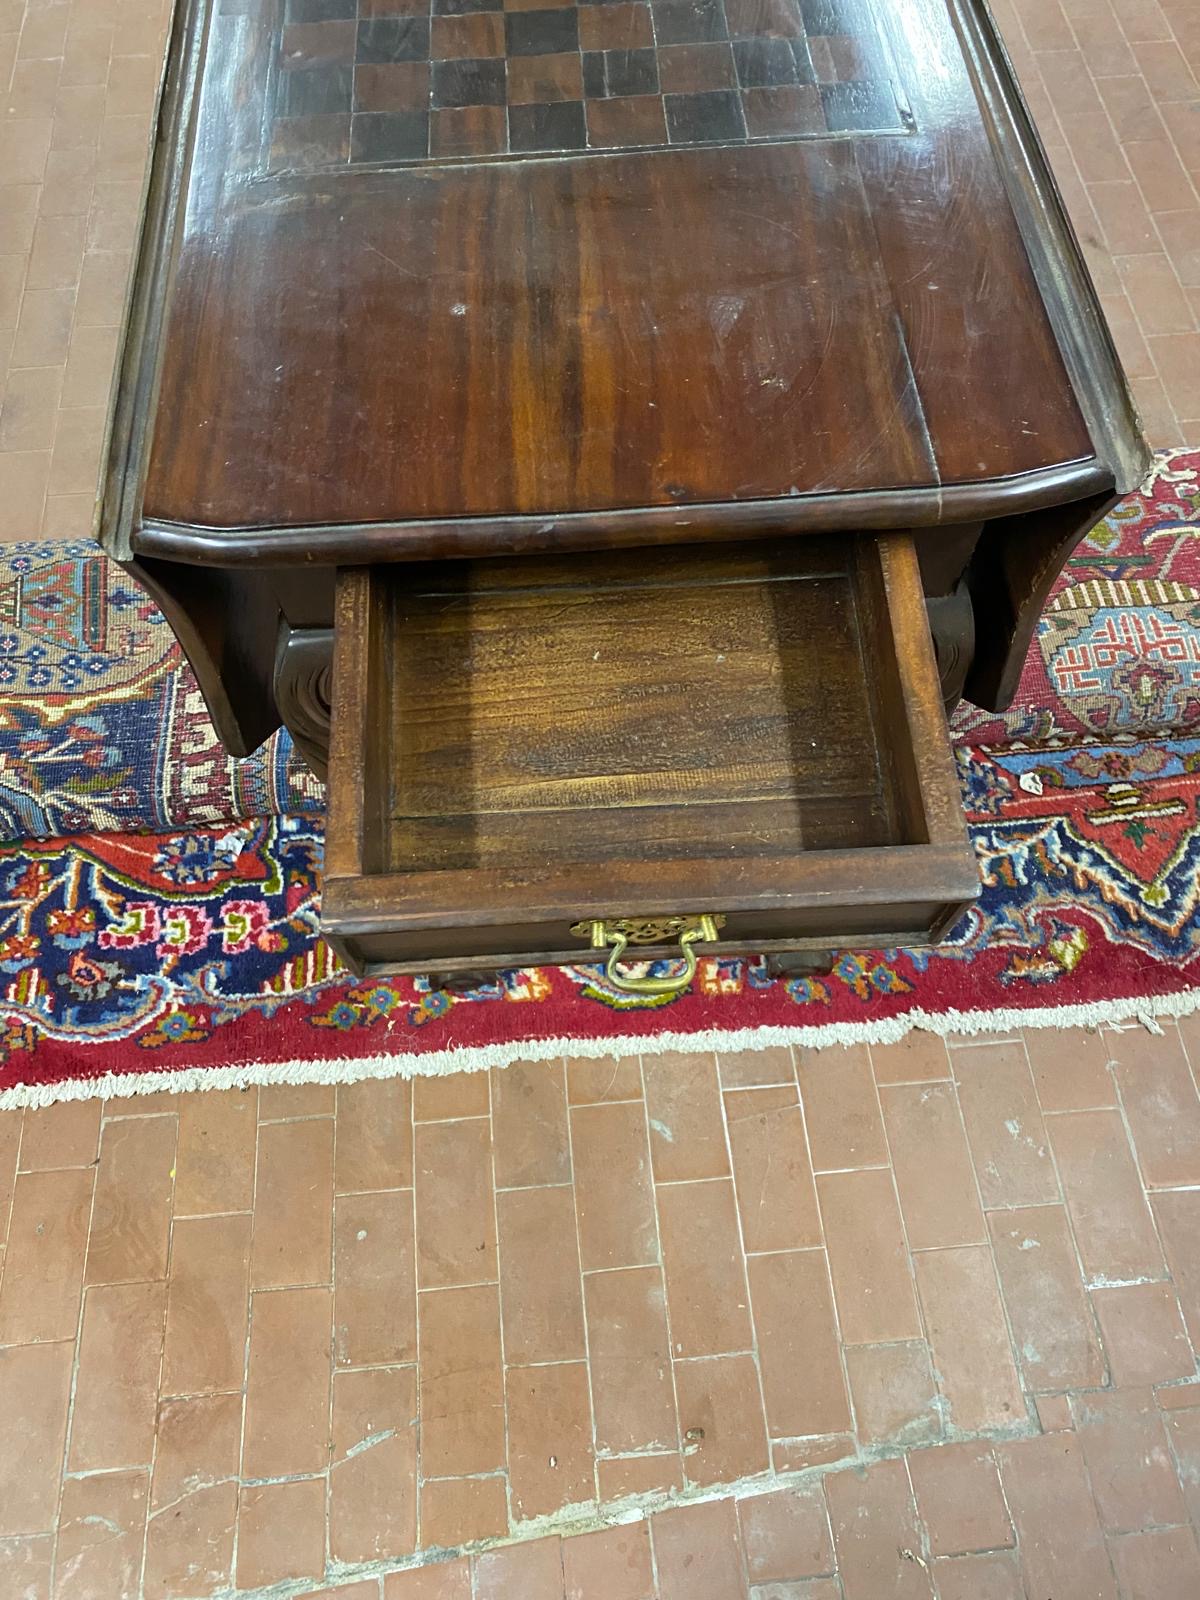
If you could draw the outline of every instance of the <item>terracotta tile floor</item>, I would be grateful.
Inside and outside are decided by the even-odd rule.
[[[952,1048],[923,1036],[887,1050],[522,1066],[492,1077],[338,1089],[281,1089],[0,1114],[0,1600],[181,1600],[226,1592],[337,1593],[345,1600],[915,1600],[1195,1600],[1199,1596],[1200,1338],[1200,1023],[1162,1035],[1065,1033]],[[89,528],[102,418],[128,266],[164,11],[160,0],[0,0],[0,538],[81,535]],[[996,10],[1050,149],[1155,443],[1200,442],[1200,2],[1186,0],[996,0]],[[404,1572],[421,1553],[476,1540],[483,1550]],[[593,1533],[597,1503],[632,1520]]]
[[[0,1115],[0,1600],[171,1600],[242,1591],[337,1592],[347,1600],[813,1600],[923,1596],[951,1600],[1195,1600],[1200,1594],[1200,1119],[1200,1018],[1163,1031],[1064,1032],[948,1046],[925,1034],[887,1048],[559,1062],[443,1079],[165,1096]]]

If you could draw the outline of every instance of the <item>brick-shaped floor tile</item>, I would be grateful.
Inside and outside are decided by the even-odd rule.
[[[1021,1370],[1030,1389],[1051,1390],[1094,1386],[1105,1382],[1105,1363],[1063,1207],[1053,1205],[990,1213],[988,1219],[1004,1301],[1008,1311]]]
[[[823,1171],[886,1165],[889,1159],[869,1055],[865,1045],[819,1050],[802,1049],[797,1052],[797,1072],[808,1129],[814,1170]]]
[[[1029,1596],[1079,1595],[1100,1600],[1116,1600],[1117,1592],[1078,1437],[1071,1433],[1054,1433],[997,1447],[996,1453],[1008,1506],[1016,1529],[1023,1575]]]
[[[28,1171],[90,1166],[96,1158],[99,1144],[101,1101],[65,1102],[38,1109],[30,1108],[25,1110],[20,1153],[20,1170]]]
[[[336,1105],[336,1090],[334,1085],[317,1083],[282,1083],[262,1086],[259,1092],[259,1119],[262,1124],[307,1118],[333,1117]]]
[[[513,1519],[519,1521],[551,1514],[566,1506],[588,1501],[595,1497],[591,1413],[586,1363],[580,1362],[545,1366],[506,1368],[505,1381],[510,1492]]]
[[[983,1242],[986,1232],[954,1085],[946,1083],[884,1087],[879,1091],[902,1213],[912,1250]]]
[[[926,1082],[948,1079],[951,1075],[950,1062],[945,1043],[941,1037],[917,1028],[893,1044],[871,1045],[869,1051],[877,1085],[901,1083]]]
[[[1179,1479],[1192,1522],[1200,1528],[1200,1408],[1189,1407],[1177,1410],[1173,1409],[1164,1411],[1164,1424],[1176,1462]]]
[[[731,1353],[750,1349],[751,1331],[745,1273],[732,1182],[725,1180],[659,1186],[658,1208],[673,1354],[678,1357]]]
[[[173,1600],[182,1592],[201,1597],[230,1587],[237,1516],[238,1486],[233,1479],[194,1490],[184,1499],[150,1515],[147,1531],[144,1577],[144,1600]]]
[[[573,1108],[570,1112],[581,1259],[583,1270],[652,1264],[659,1261],[645,1109],[640,1099],[635,1102],[585,1104]]]
[[[972,1046],[953,1052],[953,1066],[984,1205],[990,1207],[1038,1204],[1060,1198],[1041,1113],[1023,1044],[1019,1043]]]
[[[1092,1299],[1104,1341],[1114,1386],[1129,1387],[1160,1383],[1189,1376],[1197,1369],[1174,1289],[1170,1283],[1153,1283],[1092,1291]]]
[[[1104,1526],[1109,1533],[1131,1532],[1153,1524],[1170,1524],[1185,1521],[1186,1511],[1168,1445],[1163,1420],[1149,1389],[1089,1393],[1072,1398],[1072,1409],[1090,1480]]]
[[[207,1091],[177,1096],[179,1129],[174,1205],[175,1216],[249,1210],[253,1206],[258,1096],[257,1088],[242,1090]]]
[[[568,1102],[571,1106],[642,1100],[643,1094],[640,1057],[625,1056],[619,1058],[571,1059],[566,1064]]]
[[[561,1542],[565,1600],[656,1600],[656,1588],[652,1568],[648,1522],[639,1522],[566,1538]]]
[[[86,1294],[72,1418],[69,1465],[76,1472],[148,1465],[152,1459],[165,1317],[166,1283],[151,1283],[93,1286]]]
[[[724,1089],[750,1088],[768,1085],[795,1084],[795,1064],[790,1046],[735,1052],[719,1052],[718,1057],[718,1071]]]
[[[820,1245],[822,1237],[802,1112],[794,1085],[744,1089],[726,1094],[725,1101],[736,1191],[746,1252],[798,1249]]]
[[[935,1555],[953,1555],[1010,1547],[1015,1541],[992,1453],[985,1445],[970,1443],[950,1443],[936,1449],[913,1451],[908,1458],[910,1475],[921,1519],[928,1533],[931,1552]]]
[[[605,1452],[624,1452],[676,1445],[677,1431],[662,1273],[656,1266],[595,1273],[585,1278],[588,1354],[595,1415],[596,1448]]]
[[[818,1181],[818,1191],[842,1336],[847,1343],[881,1342],[922,1336],[912,1281],[891,1174],[887,1169],[821,1175]]]
[[[497,1196],[500,1256],[503,1283],[502,1302],[505,1357],[513,1365],[585,1358],[582,1294],[573,1189],[566,1186],[501,1191]]]
[[[1200,1194],[1194,1190],[1155,1194],[1153,1201],[1153,1209],[1184,1318],[1194,1349],[1200,1350]]]
[[[771,1464],[757,1368],[750,1354],[699,1358],[676,1363],[675,1374],[686,1476],[691,1483],[703,1485],[731,1482],[766,1471]]]
[[[859,1453],[855,1437],[849,1433],[831,1436],[772,1441],[772,1457],[774,1470],[779,1474],[806,1471],[816,1467],[828,1467],[848,1462]]]
[[[328,1467],[332,1299],[331,1291],[323,1287],[262,1291],[253,1296],[246,1387],[245,1435],[243,1441],[242,1474],[248,1478],[268,1478],[320,1472]]]
[[[254,1289],[270,1289],[332,1282],[333,1151],[334,1127],[332,1118],[319,1118],[261,1125],[259,1135],[251,1271],[251,1282]]]
[[[794,1581],[834,1572],[834,1558],[827,1511],[820,1486],[785,1490],[738,1500],[738,1512],[748,1574],[752,1584]]]
[[[163,1402],[158,1413],[156,1449],[150,1499],[151,1511],[171,1506],[190,1492],[237,1476],[239,1466],[243,1400],[241,1392],[176,1399]]]
[[[1114,1564],[1125,1596],[1130,1600],[1194,1600],[1200,1593],[1200,1553],[1195,1532],[1190,1527],[1143,1531],[1113,1540],[1111,1545]]]
[[[425,1477],[456,1477],[492,1471],[505,1465],[504,1412],[499,1300],[496,1286],[478,1287],[427,1292],[419,1296],[421,1453],[422,1472]]]
[[[491,1107],[489,1074],[485,1071],[452,1073],[417,1077],[412,1084],[414,1122],[458,1119],[489,1116]]]
[[[941,1436],[940,1401],[927,1347],[922,1340],[884,1345],[846,1346],[845,1357],[859,1435],[865,1443],[886,1443],[906,1446],[926,1443]]]
[[[323,1477],[276,1484],[243,1486],[239,1502],[236,1578],[238,1588],[266,1587],[291,1579],[322,1577],[325,1569],[325,1520],[326,1486]]]
[[[9,1222],[5,1272],[0,1287],[0,1344],[74,1339],[78,1325],[84,1259],[94,1175],[90,1170],[23,1173],[16,1178]]]
[[[80,1595],[123,1596],[138,1592],[147,1510],[147,1473],[141,1470],[69,1478],[64,1482],[56,1555],[56,1578],[52,1594],[55,1600],[71,1600]]]
[[[419,1124],[414,1129],[417,1282],[420,1288],[437,1288],[495,1281],[497,1274],[494,1195],[492,1181],[490,1122],[486,1118],[467,1121]]]
[[[334,1354],[339,1366],[398,1364],[416,1360],[416,1309],[413,1198],[411,1189],[338,1196],[334,1208]]]
[[[465,1557],[451,1561],[440,1560],[421,1567],[387,1575],[383,1581],[383,1600],[471,1600],[471,1577],[469,1560]]]
[[[474,1562],[475,1600],[563,1600],[564,1588],[561,1542],[558,1538],[548,1538],[509,1546],[481,1553]]]
[[[412,1366],[336,1373],[333,1384],[332,1429],[332,1463],[329,1498],[329,1553],[332,1560],[345,1563],[368,1562],[403,1556],[414,1550],[416,1541],[417,1409],[417,1371]]]
[[[958,1431],[971,1432],[1011,1426],[1024,1420],[1025,1410],[990,1251],[983,1247],[967,1247],[919,1254],[915,1258],[916,1276],[935,1368],[949,1409],[949,1420]]]
[[[518,1062],[492,1072],[491,1085],[495,1181],[499,1188],[569,1182],[571,1171],[563,1062],[541,1063]]]
[[[735,1504],[732,1500],[720,1500],[705,1504],[672,1508],[653,1517],[651,1526],[658,1576],[660,1600],[740,1600],[747,1592]]]
[[[679,1451],[645,1454],[623,1455],[597,1459],[597,1481],[599,1502],[606,1504],[631,1496],[682,1489],[684,1480],[682,1463]]]
[[[0,1241],[4,1238],[7,1228],[16,1173],[24,1112],[9,1110],[0,1112]]]
[[[176,1116],[157,1116],[107,1122],[103,1129],[86,1263],[86,1282],[93,1284],[166,1277],[178,1122]]]
[[[838,1564],[846,1600],[877,1600],[883,1593],[898,1600],[932,1600],[933,1592],[926,1562],[914,1559],[921,1552],[921,1539],[908,1476],[903,1461],[885,1461],[862,1470],[834,1474],[824,1480]]]
[[[173,1229],[161,1393],[170,1396],[241,1388],[245,1377],[245,1347],[249,1308],[249,1261],[252,1218],[247,1214],[176,1220]]]
[[[1048,1113],[1110,1107],[1116,1105],[1116,1090],[1109,1064],[1109,1052],[1106,1038],[1099,1030],[1078,1027],[1066,1029],[1027,1029],[1024,1038],[1037,1092],[1043,1111]]]
[[[0,1594],[7,1600],[49,1600],[54,1540],[52,1534],[0,1540]]]
[[[1027,1600],[1027,1593],[1022,1581],[1018,1557],[1015,1552],[1003,1551],[934,1559],[933,1572],[939,1600]]]
[[[420,1540],[423,1549],[449,1549],[479,1540],[496,1537],[508,1532],[507,1492],[504,1479],[498,1476],[428,1479],[422,1484],[420,1494]]]
[[[826,1262],[822,1251],[800,1251],[751,1257],[747,1264],[768,1424],[772,1437],[793,1437],[840,1432],[851,1426]]]
[[[1079,1251],[1089,1280],[1123,1281],[1164,1275],[1164,1262],[1119,1111],[1090,1111],[1050,1117],[1049,1130]]]
[[[712,1053],[687,1054],[673,1053],[646,1057],[643,1067],[653,1175],[658,1183],[725,1176],[729,1169],[716,1060]]]
[[[74,1349],[73,1342],[0,1348],[0,1537],[52,1531],[55,1523],[67,1424],[67,1413]]]
[[[1177,1029],[1168,1027],[1160,1037],[1140,1027],[1109,1031],[1106,1036],[1141,1171],[1148,1187],[1171,1187],[1200,1184],[1200,1100]]]
[[[338,1085],[337,1092],[335,1183],[338,1193],[413,1187],[412,1086],[406,1079],[389,1079]]]

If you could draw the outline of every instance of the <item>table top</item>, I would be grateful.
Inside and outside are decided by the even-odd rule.
[[[466,553],[823,526],[917,526],[989,516],[1129,486],[1141,457],[1133,415],[1089,282],[1006,65],[977,0],[186,0],[174,28],[113,434],[103,536],[113,551],[257,562]]]

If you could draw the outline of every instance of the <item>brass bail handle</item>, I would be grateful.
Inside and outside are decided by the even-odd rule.
[[[697,916],[649,919],[622,919],[612,922],[593,920],[572,925],[571,932],[575,937],[588,937],[594,949],[610,948],[605,975],[611,984],[624,992],[649,996],[666,996],[681,993],[690,986],[697,968],[696,944],[716,942],[725,917],[705,914]],[[623,974],[618,968],[630,945],[658,943],[678,936],[683,962],[683,971],[659,977],[634,977]]]

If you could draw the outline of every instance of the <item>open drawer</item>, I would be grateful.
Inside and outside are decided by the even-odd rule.
[[[338,583],[323,922],[325,934],[355,971],[453,971],[598,959],[631,945],[613,974],[623,982],[629,961],[732,951],[796,951],[931,942],[978,892],[977,865],[964,827],[915,551],[907,534],[883,534],[508,560],[469,560],[342,570]]]

